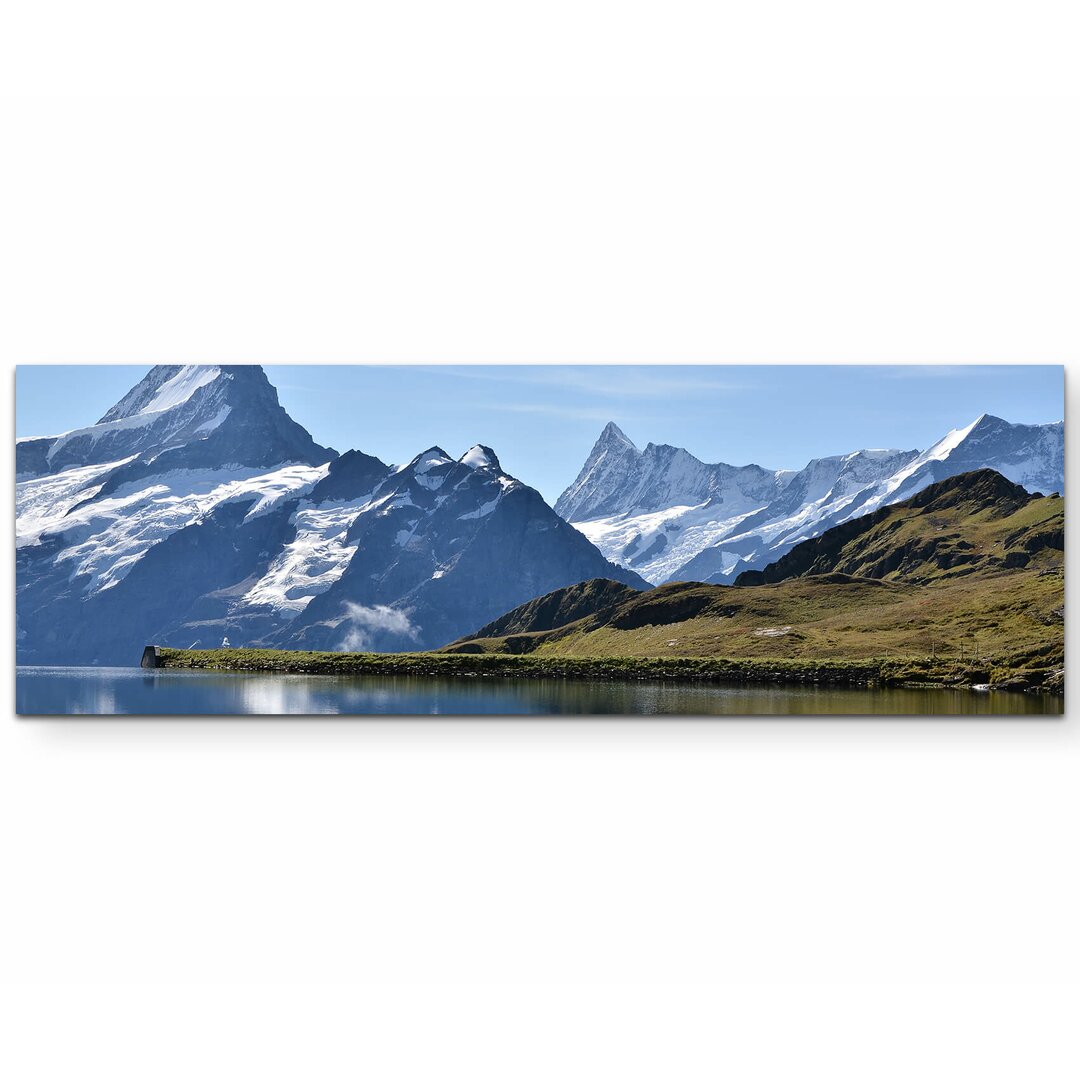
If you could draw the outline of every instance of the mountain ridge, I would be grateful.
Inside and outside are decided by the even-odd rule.
[[[1064,491],[1064,421],[1042,425],[1013,424],[986,413],[967,426],[951,431],[926,450],[867,449],[812,460],[800,470],[767,470],[759,466],[706,465],[682,449],[650,445],[640,451],[612,421],[605,428],[577,477],[554,506],[613,561],[636,570],[654,584],[677,580],[732,582],[740,572],[772,563],[801,541],[839,523],[896,502],[945,477],[983,467],[993,468],[1036,492]]]

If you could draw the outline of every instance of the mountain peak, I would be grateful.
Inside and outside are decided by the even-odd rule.
[[[259,365],[156,365],[96,423],[58,435],[27,440],[18,448],[17,472],[35,475],[58,472],[71,467],[114,462],[138,456],[143,466],[157,458],[171,469],[228,465],[263,466],[293,462],[319,465],[337,456],[334,450],[316,445],[306,430],[294,421],[280,405],[276,391]]]
[[[615,495],[625,482],[625,474],[640,469],[643,454],[613,421],[609,421],[603,429],[574,483],[564,491],[555,504],[555,511],[566,520],[580,520]]]
[[[310,494],[310,501],[317,503],[323,501],[352,499],[372,490],[392,473],[391,467],[377,458],[357,450],[349,450],[330,462],[327,474],[315,487]]]
[[[635,445],[618,426],[614,421],[609,421],[603,429],[596,443],[596,448],[605,445],[616,444],[623,445],[632,449],[637,449]]]
[[[501,467],[497,456],[491,448],[480,444],[475,444],[459,459],[459,463],[474,469],[491,468],[501,472]]]
[[[979,430],[983,430],[995,428],[1005,428],[1011,426],[1009,422],[995,415],[984,412],[980,415],[968,429],[969,433]]]
[[[452,461],[447,452],[437,445],[433,445],[415,457],[410,464],[418,472],[424,472],[435,466],[448,463]]]
[[[215,365],[157,365],[118,402],[114,405],[98,420],[97,424],[107,424],[141,415],[164,412],[184,404],[200,389],[222,376],[222,368]]]

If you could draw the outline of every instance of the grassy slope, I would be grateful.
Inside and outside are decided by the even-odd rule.
[[[476,631],[470,638],[502,637],[530,630],[547,630],[561,627],[618,602],[635,597],[639,591],[616,581],[608,579],[593,579],[559,589],[523,604]]]
[[[455,651],[530,653],[540,656],[611,657],[719,656],[763,660],[865,660],[877,658],[908,662],[913,672],[931,658],[984,675],[986,681],[1057,685],[1064,654],[1064,594],[1063,553],[1057,546],[1064,521],[1063,500],[1037,497],[1010,512],[958,498],[952,491],[925,506],[894,507],[855,537],[812,552],[817,568],[847,571],[796,577],[766,585],[730,587],[685,583],[662,586],[557,630],[461,642],[448,647]],[[875,573],[876,577],[849,576],[860,571]]]

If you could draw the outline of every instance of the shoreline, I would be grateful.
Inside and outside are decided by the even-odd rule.
[[[1007,689],[1062,695],[1062,681],[1056,670],[1031,672],[981,667],[936,659],[890,658],[800,660],[757,658],[589,657],[525,654],[401,653],[338,653],[251,649],[186,650],[147,646],[142,661],[143,668],[335,675],[399,675],[452,678],[546,678],[603,681],[660,681],[694,683],[706,682],[771,685],[824,685],[876,688],[899,687],[928,687],[946,689]]]

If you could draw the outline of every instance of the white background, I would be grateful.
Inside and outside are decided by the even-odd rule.
[[[3,358],[14,361],[558,360],[563,361],[1076,361],[1078,356],[1080,172],[1074,20],[1066,3],[751,4],[253,4],[212,2],[183,5],[36,3],[9,13],[0,53]],[[1080,1069],[1075,1031],[1080,994],[1080,738],[1075,721],[37,722],[0,722],[0,1069],[11,1078],[332,1077],[1071,1077]]]

